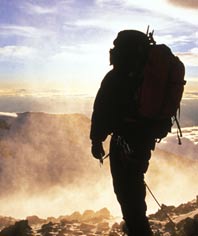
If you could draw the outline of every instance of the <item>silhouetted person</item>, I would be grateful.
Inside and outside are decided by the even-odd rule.
[[[144,181],[144,175],[148,168],[151,151],[155,146],[155,139],[150,131],[150,121],[142,117],[138,113],[138,104],[137,100],[138,89],[143,79],[143,69],[147,58],[149,47],[149,40],[146,35],[141,32],[133,30],[125,30],[118,33],[117,37],[114,41],[114,48],[110,50],[110,62],[113,66],[113,69],[107,73],[102,82],[96,97],[93,110],[90,137],[92,141],[92,153],[95,158],[100,159],[105,155],[102,143],[110,133],[112,136],[110,146],[110,164],[113,181],[114,191],[120,204],[123,216],[129,231],[129,236],[150,236],[152,233],[146,215],[146,206],[145,199],[146,191]]]

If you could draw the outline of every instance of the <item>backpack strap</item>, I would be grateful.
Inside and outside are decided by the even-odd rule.
[[[181,141],[182,133],[180,125],[176,115],[174,116],[173,117],[174,121],[176,122],[177,128],[177,132],[178,144],[180,145],[183,143]],[[180,107],[179,109],[179,117],[180,115]]]

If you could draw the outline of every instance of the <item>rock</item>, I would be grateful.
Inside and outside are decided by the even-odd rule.
[[[122,221],[119,225],[117,222],[113,224],[110,230],[109,235],[110,236],[114,236],[123,235],[123,229],[124,221]]]
[[[117,222],[113,224],[111,228],[112,232],[114,230],[116,230],[120,229],[120,224],[118,224]]]
[[[54,217],[47,217],[46,222],[50,222],[57,223],[59,221]]]
[[[177,224],[177,226],[179,230],[179,234],[182,234],[184,236],[197,236],[198,234],[198,222],[197,217],[192,218],[188,217],[187,218],[181,221]]]
[[[176,228],[174,223],[169,221],[165,226],[165,231],[170,233],[171,234],[175,233],[175,230]]]
[[[29,225],[33,225],[42,224],[46,223],[46,220],[42,219],[41,219],[37,216],[33,215],[35,216],[29,216],[26,218],[28,221]]]
[[[110,230],[109,223],[107,222],[101,222],[103,223],[99,223],[97,226],[97,232],[105,232]]]
[[[102,209],[98,211],[95,213],[95,217],[97,217],[105,219],[110,219],[111,216],[110,212],[107,208],[102,208]]]
[[[40,233],[45,235],[51,233],[49,232],[53,231],[53,226],[55,225],[51,222],[48,223],[43,225],[42,225],[41,229],[37,232],[41,232]]]
[[[164,236],[170,236],[172,235],[168,232],[167,232],[162,235]],[[157,236],[158,236],[158,235],[154,235]],[[160,236],[160,233],[159,235]]]
[[[95,216],[95,212],[92,210],[88,210],[84,211],[84,213],[82,215],[82,216],[81,220],[84,221],[88,221],[94,218]]]
[[[82,232],[86,233],[90,232],[96,228],[97,227],[93,224],[87,223],[81,223],[80,228],[79,226],[80,231],[84,231]]]
[[[16,221],[17,220],[11,217],[6,217],[0,216],[0,229],[5,228],[3,227],[7,227],[11,225],[14,225]]]
[[[187,204],[180,204],[174,211],[175,213],[179,215],[184,214],[185,214],[196,209],[194,205],[195,204],[189,204],[191,203]]]
[[[75,212],[70,215],[71,216],[64,218],[67,219],[70,221],[80,221],[82,217],[82,215],[77,211],[75,211]]]
[[[22,220],[15,223],[15,224],[4,229],[0,232],[0,236],[30,236],[31,234],[31,227],[28,225],[28,221],[26,220]]]
[[[119,232],[111,231],[109,234],[109,236],[120,236],[120,233]]]
[[[162,203],[161,209],[160,209],[154,214],[152,214],[148,217],[151,219],[156,219],[162,221],[167,219],[167,215],[165,214],[170,214],[174,211],[175,207],[173,206],[167,206],[163,204]]]

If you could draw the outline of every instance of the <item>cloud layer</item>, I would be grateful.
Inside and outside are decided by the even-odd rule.
[[[168,0],[168,2],[170,2],[172,4],[177,6],[189,8],[196,9],[198,8],[198,4],[197,0]]]

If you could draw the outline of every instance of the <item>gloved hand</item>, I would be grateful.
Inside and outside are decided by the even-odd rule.
[[[92,146],[91,151],[93,156],[97,159],[101,159],[105,154],[105,152],[103,148],[102,142],[92,142]]]

